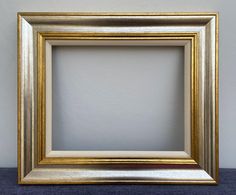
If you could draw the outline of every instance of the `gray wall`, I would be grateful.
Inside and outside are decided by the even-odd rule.
[[[58,46],[53,49],[52,77],[53,115],[52,123],[53,135],[53,149],[58,150],[153,150],[184,150],[184,47],[174,47],[142,46],[99,46],[82,46],[72,47]]]
[[[151,11],[155,12],[168,11],[219,11],[220,15],[220,78],[220,167],[227,167],[236,168],[236,157],[235,153],[236,143],[235,139],[236,135],[235,127],[236,111],[236,106],[235,102],[236,96],[236,78],[235,74],[236,70],[235,60],[236,48],[236,26],[233,24],[236,17],[235,9],[236,3],[232,0],[223,1],[217,0],[177,0],[173,1],[155,0],[118,0],[85,0],[81,1],[67,0],[51,0],[43,1],[21,0],[0,0],[0,41],[1,45],[0,50],[0,89],[1,87],[0,99],[0,166],[5,167],[16,167],[16,77],[16,12],[21,11]]]

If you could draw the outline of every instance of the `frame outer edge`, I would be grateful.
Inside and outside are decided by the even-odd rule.
[[[218,57],[219,51],[219,28],[219,22],[218,13],[190,13],[186,12],[181,13],[181,12],[178,13],[174,12],[170,13],[166,12],[162,13],[121,13],[117,12],[113,13],[93,13],[87,12],[83,13],[70,13],[56,12],[52,13],[48,12],[18,12],[17,15],[17,70],[17,82],[18,80],[17,89],[17,114],[18,112],[17,121],[17,137],[18,155],[17,159],[18,169],[18,184],[33,184],[34,181],[30,182],[25,181],[26,176],[22,176],[22,168],[25,166],[22,163],[22,150],[21,146],[22,144],[21,135],[25,129],[22,129],[21,122],[22,124],[21,118],[25,119],[23,115],[22,106],[22,80],[21,82],[23,72],[21,72],[22,64],[22,50],[21,46],[22,42],[22,21],[23,16],[39,16],[37,15],[61,16],[63,13],[63,16],[67,16],[80,15],[85,16],[95,14],[94,16],[120,16],[120,14],[124,14],[124,16],[157,16],[161,15],[168,16],[166,15],[177,16],[202,16],[200,15],[213,16],[215,19],[215,78],[215,113],[213,113],[215,116],[215,132],[214,134],[215,138],[213,147],[215,148],[215,156],[214,161],[215,171],[212,166],[214,174],[213,179],[210,184],[217,184],[219,180],[219,120],[219,69],[218,65],[219,61]],[[137,183],[146,183],[145,181],[143,182],[141,181]],[[170,181],[166,181],[166,183],[173,183]],[[186,183],[191,183],[191,181],[187,181]],[[126,183],[126,181],[122,181],[122,183]],[[107,180],[106,183],[110,183]],[[100,183],[99,181],[94,183]],[[152,182],[155,183],[160,183],[158,182]]]
[[[17,12],[22,16],[214,16],[218,13],[214,12]]]
[[[21,14],[19,13],[17,13],[17,83],[18,81],[17,88],[17,115],[18,113],[17,120],[17,129],[18,127],[17,134],[17,150],[18,156],[17,156],[18,174],[18,183],[20,183],[22,182],[21,169],[21,133],[21,74],[20,68],[21,70]]]
[[[215,29],[216,33],[215,38],[215,59],[216,62],[215,63],[215,100],[216,105],[215,106],[215,144],[216,142],[215,149],[216,156],[215,163],[215,178],[214,178],[217,184],[219,183],[219,13],[215,13],[215,17],[216,23]]]

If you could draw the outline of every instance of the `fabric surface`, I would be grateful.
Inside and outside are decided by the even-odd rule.
[[[177,194],[181,195],[184,194],[193,195],[197,194],[206,195],[221,195],[223,194],[236,195],[236,169],[220,169],[220,184],[216,186],[198,185],[119,185],[56,185],[17,185],[17,168],[0,168],[0,195],[9,195],[13,194],[22,195],[29,195],[27,194],[39,195],[43,194],[44,195],[54,194],[59,195],[69,194],[74,195],[74,194],[85,195],[109,195],[118,195],[120,194],[125,195],[129,195],[133,194],[138,195],[153,194],[157,195],[158,194],[164,195],[171,194]]]

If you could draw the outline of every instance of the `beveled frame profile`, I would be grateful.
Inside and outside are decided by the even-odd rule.
[[[127,183],[192,184],[216,184],[218,180],[218,13],[213,13],[18,13],[18,184],[72,184]],[[127,152],[88,151],[53,151],[51,145],[51,71],[51,59],[52,45],[144,45],[173,46],[180,45],[185,47],[185,147],[185,151]]]

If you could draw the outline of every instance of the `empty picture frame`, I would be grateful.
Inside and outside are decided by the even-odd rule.
[[[140,183],[173,184],[217,184],[218,180],[218,13],[213,13],[18,13],[18,183],[23,184],[91,184],[114,183]],[[183,151],[74,151],[52,151],[52,68],[52,45],[76,45],[85,46],[90,45],[121,46],[152,46],[184,46],[184,126],[185,138]]]

